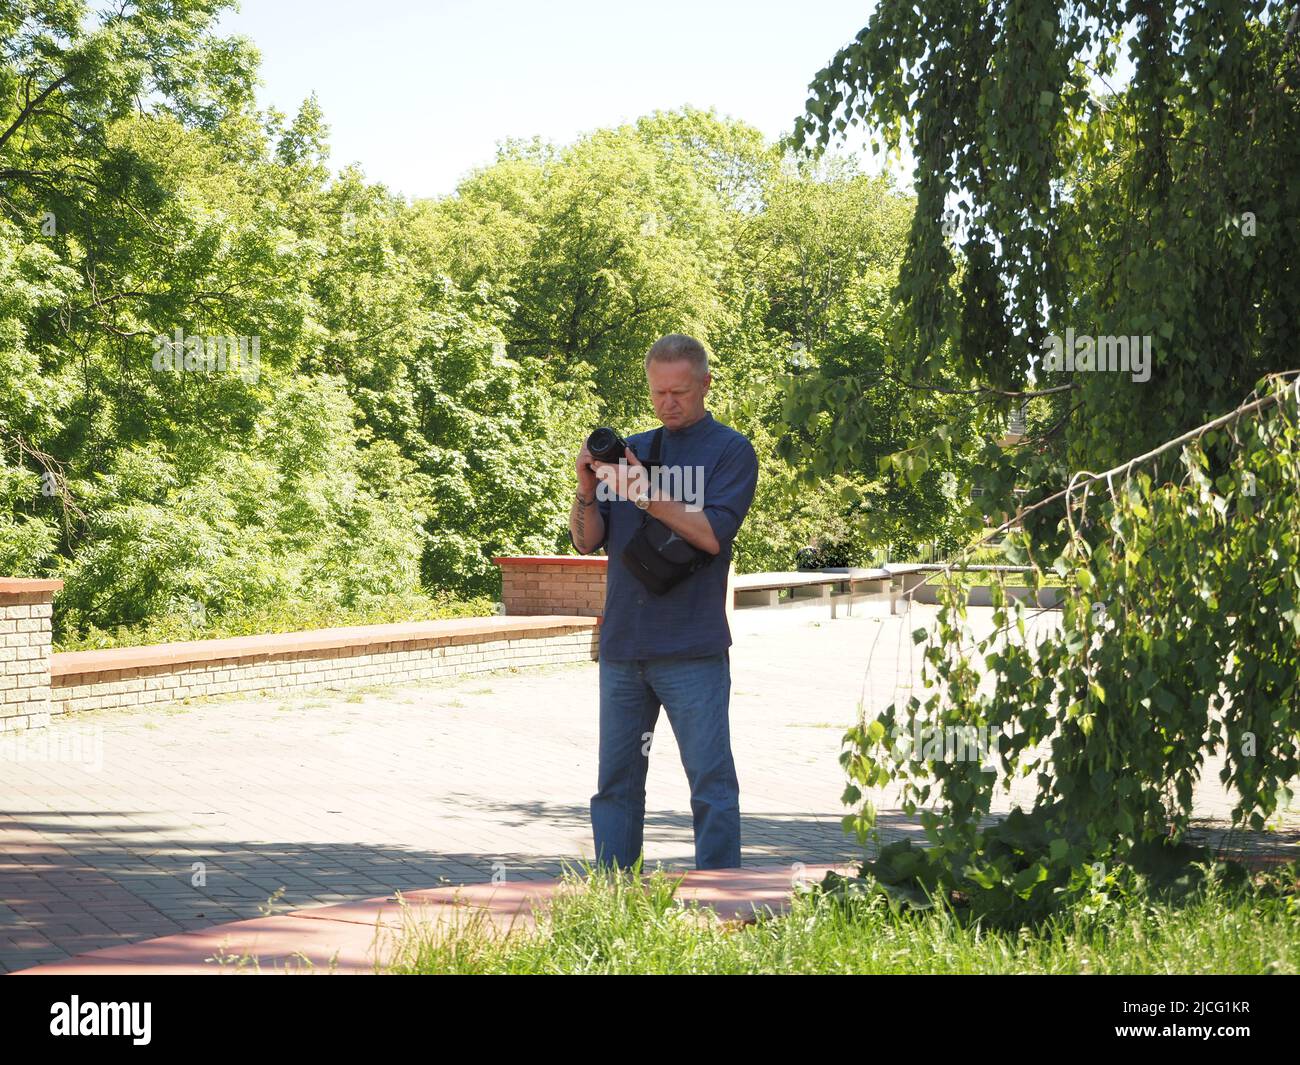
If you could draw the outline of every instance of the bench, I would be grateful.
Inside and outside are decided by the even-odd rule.
[[[852,616],[852,609],[859,596],[888,595],[891,615],[897,614],[900,600],[914,595],[917,602],[935,602],[935,595],[930,591],[916,594],[919,589],[945,570],[982,572],[1023,573],[1030,571],[1028,567],[996,564],[951,567],[937,563],[892,563],[880,568],[850,567],[830,567],[815,571],[768,572],[735,576],[733,583],[733,603],[736,608],[790,606],[811,600],[830,604],[832,620],[838,616],[838,605],[847,597],[847,616]],[[1039,592],[1039,605],[1054,605],[1059,596]],[[972,600],[972,605],[988,605],[983,596]],[[1024,598],[1017,590],[1011,589],[1009,595]],[[782,602],[781,593],[788,590],[790,597]]]
[[[916,603],[937,603],[937,585],[926,586],[936,575],[949,571],[953,573],[971,572],[980,573],[1023,574],[1031,572],[1031,567],[1002,564],[953,565],[938,563],[890,564],[885,567],[897,578],[891,593],[891,614],[897,613],[897,602],[900,597],[912,596]],[[1034,595],[1026,588],[1006,588],[1008,598],[1035,602],[1038,606],[1049,607],[1059,605],[1062,595],[1058,589],[1042,588]],[[972,606],[990,606],[992,601],[987,588],[972,588],[968,602]]]
[[[886,591],[894,578],[884,569],[842,567],[813,571],[768,572],[735,576],[733,585],[735,607],[763,606],[770,607],[781,605],[781,592],[788,590],[791,597],[783,604],[789,606],[808,599],[830,604],[832,619],[836,618],[839,602],[847,595],[849,616],[858,595],[868,589],[878,592]]]

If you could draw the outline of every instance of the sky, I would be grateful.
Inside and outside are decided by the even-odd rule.
[[[358,163],[367,177],[411,198],[448,194],[471,169],[493,162],[498,140],[533,136],[565,144],[593,129],[619,125],[651,112],[689,105],[746,121],[774,140],[791,129],[814,75],[867,23],[873,3],[821,0],[813,4],[751,0],[661,0],[653,4],[620,4],[605,0],[531,0],[242,0],[241,9],[222,16],[220,31],[252,38],[262,54],[259,103],[293,115],[310,92],[316,92],[330,130],[331,166]],[[845,150],[862,150],[861,134]]]

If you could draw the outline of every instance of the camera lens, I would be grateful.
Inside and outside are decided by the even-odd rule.
[[[600,427],[591,433],[587,441],[587,449],[594,459],[604,462],[616,462],[624,457],[624,443],[618,434],[613,430],[607,427]]]

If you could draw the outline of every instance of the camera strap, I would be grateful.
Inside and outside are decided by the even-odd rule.
[[[652,474],[655,468],[660,464],[660,458],[663,433],[664,429],[660,426],[655,432],[652,439],[651,452],[646,464]]]
[[[660,463],[660,459],[663,431],[661,427],[654,432],[648,458],[641,462],[652,480]],[[644,525],[650,519],[647,512],[641,511],[641,524]],[[632,452],[637,453],[634,447]]]
[[[660,462],[663,428],[661,427],[654,432],[649,457],[645,460],[644,465],[651,479],[653,479]],[[645,525],[651,520],[647,511],[640,511],[641,525]]]

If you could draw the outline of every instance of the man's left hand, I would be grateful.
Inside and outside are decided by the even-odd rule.
[[[605,489],[613,498],[628,499],[640,496],[649,490],[650,485],[649,472],[630,448],[625,448],[626,463],[593,462],[593,467],[597,477],[605,485]]]

